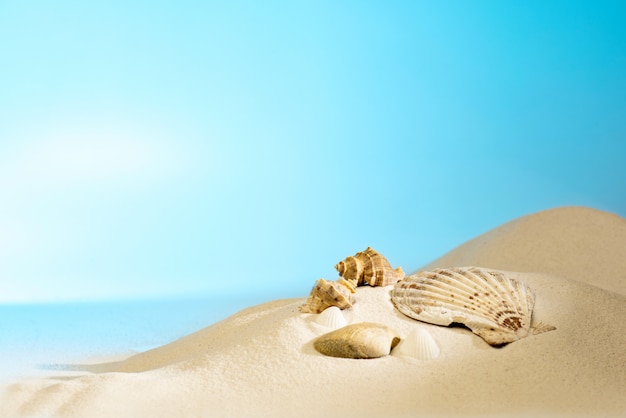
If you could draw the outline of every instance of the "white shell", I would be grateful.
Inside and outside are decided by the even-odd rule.
[[[347,321],[339,308],[335,306],[330,306],[318,315],[315,319],[317,323],[326,328],[333,330],[338,329],[347,325]]]
[[[529,334],[532,313],[535,301],[534,291],[524,283],[508,277],[503,273],[475,267],[437,269],[430,271],[423,271],[408,277],[396,284],[391,292],[391,299],[398,310],[411,318],[439,325],[449,325],[453,323],[460,323],[465,325],[491,345],[496,346],[512,342],[525,337]]]
[[[440,356],[440,350],[437,344],[429,332],[422,327],[417,327],[407,335],[407,337],[400,342],[397,347],[393,350],[392,355],[420,360],[432,360]]]

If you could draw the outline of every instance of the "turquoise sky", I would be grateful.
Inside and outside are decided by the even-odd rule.
[[[626,215],[626,3],[594,1],[284,1],[217,2],[201,1],[0,1],[0,302],[148,297],[262,292],[272,297],[305,296],[317,278],[335,279],[334,263],[371,245],[392,262],[410,272],[471,238],[516,217],[555,206],[583,205]]]

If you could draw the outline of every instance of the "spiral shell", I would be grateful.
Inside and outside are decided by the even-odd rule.
[[[352,282],[357,286],[368,284],[371,286],[385,286],[394,284],[403,279],[405,274],[401,267],[393,269],[387,259],[379,253],[370,247],[352,256],[347,257],[335,265],[335,269],[339,272],[340,276]]]
[[[376,358],[388,355],[393,347],[397,345],[400,340],[396,332],[384,325],[375,323],[363,322],[346,326],[321,336],[314,341],[314,348],[323,355],[344,358],[363,359]]]
[[[330,306],[335,306],[342,310],[350,307],[354,304],[354,293],[356,290],[352,282],[341,278],[336,281],[327,281],[321,277],[316,283],[312,289],[307,301],[300,307],[300,311],[304,313],[320,313]]]
[[[529,334],[531,319],[535,301],[534,291],[523,282],[508,277],[503,273],[475,267],[436,269],[429,271],[423,271],[408,277],[395,285],[391,292],[391,300],[399,311],[412,318],[439,325],[449,325],[453,323],[462,323],[492,346],[497,346],[515,341],[525,337]]]

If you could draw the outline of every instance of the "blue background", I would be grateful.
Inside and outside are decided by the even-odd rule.
[[[317,278],[335,279],[334,263],[370,245],[410,272],[471,238],[518,216],[557,206],[583,205],[626,215],[626,11],[625,2],[533,1],[394,1],[234,1],[230,2],[156,1],[0,1],[0,302],[77,301],[222,295],[226,298],[265,295],[270,298],[306,295]]]

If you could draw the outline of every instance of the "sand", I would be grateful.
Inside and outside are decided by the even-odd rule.
[[[626,296],[624,292],[625,220],[612,214],[581,208],[561,208],[535,214],[513,221],[465,244],[433,263],[440,265],[482,265],[503,270],[534,288],[537,296],[533,319],[556,326],[557,330],[529,337],[495,349],[465,328],[440,327],[415,321],[397,312],[389,300],[389,288],[359,287],[355,306],[344,312],[350,322],[372,321],[386,324],[405,337],[415,326],[427,328],[442,350],[439,358],[428,361],[410,360],[394,355],[368,360],[339,359],[322,356],[312,348],[312,341],[326,331],[314,322],[315,315],[299,313],[298,308],[305,298],[276,301],[249,308],[229,318],[172,343],[118,362],[94,365],[76,376],[60,376],[16,382],[5,387],[0,400],[0,416],[127,417],[214,416],[316,417],[459,416],[626,416],[626,333],[622,332],[626,313]],[[536,242],[549,238],[552,244]]]
[[[524,272],[539,272],[585,282],[626,296],[626,219],[617,215],[589,208],[579,207],[565,207],[545,211],[511,221],[463,244],[423,268],[475,265],[497,269]]]

